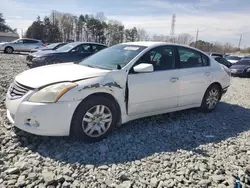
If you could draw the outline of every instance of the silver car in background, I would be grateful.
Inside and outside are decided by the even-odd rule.
[[[19,52],[30,52],[30,50],[37,48],[38,48],[42,47],[47,46],[40,40],[25,38],[21,38],[23,39],[18,39],[14,41],[10,42],[8,42],[0,43],[0,51],[4,51],[4,53],[8,53],[10,54],[14,52],[14,51]]]

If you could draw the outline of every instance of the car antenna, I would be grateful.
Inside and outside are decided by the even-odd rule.
[[[117,68],[119,71],[121,68],[121,67],[118,63]]]

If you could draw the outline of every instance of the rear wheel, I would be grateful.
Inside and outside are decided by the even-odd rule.
[[[12,54],[14,50],[12,47],[6,47],[4,51],[5,53]]]
[[[115,104],[107,98],[98,96],[94,96],[81,103],[76,110],[74,114],[72,119],[71,130],[71,135],[72,135],[83,140],[90,142],[98,141],[102,139],[108,135],[115,126],[117,124],[118,116]]]
[[[219,86],[215,84],[214,84],[210,86],[207,90],[203,98],[202,104],[200,108],[201,108],[201,111],[206,112],[210,112],[215,109],[220,99],[221,95],[221,91]]]

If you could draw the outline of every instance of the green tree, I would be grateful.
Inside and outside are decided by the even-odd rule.
[[[26,37],[31,38],[37,39],[40,40],[44,40],[44,25],[42,21],[40,20],[40,16],[38,16],[36,21],[33,22],[31,26],[27,29],[26,36]]]
[[[4,18],[2,13],[0,13],[0,31],[3,32],[12,32],[16,33],[16,29],[13,30],[11,27],[7,25]]]
[[[58,42],[61,40],[60,32],[58,27],[58,23],[56,20],[54,24],[53,25],[48,17],[45,17],[44,20],[43,25],[44,23],[44,33],[43,40],[49,43]]]
[[[133,42],[138,40],[138,32],[136,27],[135,27],[131,29],[127,29],[126,28],[125,33],[126,42]]]

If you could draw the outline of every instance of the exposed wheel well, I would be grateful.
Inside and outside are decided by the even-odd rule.
[[[13,52],[14,50],[14,48],[10,46],[6,46],[4,49],[5,52],[7,48],[12,48]]]
[[[81,104],[95,96],[104,97],[109,100],[113,102],[115,106],[115,107],[117,110],[119,115],[118,119],[120,120],[121,116],[121,111],[120,106],[115,98],[110,94],[102,92],[98,92],[100,93],[94,93],[88,96],[82,100],[80,104],[79,104],[75,110],[74,114],[72,115],[74,116],[75,113],[78,108]]]
[[[217,85],[218,86],[220,90],[220,94],[219,99],[220,100],[222,96],[222,87],[220,83],[219,82],[215,82],[209,85],[211,86],[207,87],[209,88],[214,85]]]

